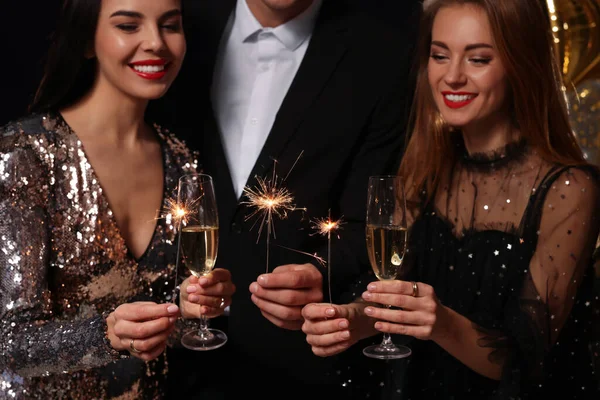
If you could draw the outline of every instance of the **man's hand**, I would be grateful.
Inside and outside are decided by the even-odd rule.
[[[227,269],[218,268],[213,270],[210,274],[198,278],[194,276],[190,276],[182,283],[180,293],[181,293],[180,302],[182,317],[190,319],[200,318],[201,314],[209,318],[213,318],[222,315],[226,306],[231,305],[231,298],[236,289],[231,279],[231,274]]]
[[[304,322],[302,311],[303,307],[310,303],[318,303],[323,300],[322,285],[322,275],[313,264],[291,264],[277,267],[271,273],[260,275],[257,280],[250,285],[251,298],[261,311],[262,315],[278,327],[291,330],[300,330]]]

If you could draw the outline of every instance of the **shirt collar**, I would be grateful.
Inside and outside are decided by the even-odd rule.
[[[312,4],[303,12],[293,19],[271,30],[271,31],[289,50],[293,51],[299,47],[311,34],[319,11],[321,6],[322,0],[314,0]],[[236,5],[235,16],[236,20],[235,22],[236,28],[242,41],[247,41],[251,36],[264,29],[249,9],[246,0],[238,0]]]

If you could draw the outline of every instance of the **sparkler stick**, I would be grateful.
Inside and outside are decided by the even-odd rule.
[[[331,211],[329,208],[328,214],[328,218],[321,218],[312,220],[312,228],[316,230],[316,234],[320,234],[327,237],[328,243],[327,259],[328,281],[328,286],[329,298],[331,304],[332,302],[331,279],[331,232],[335,230],[339,230],[341,226],[344,223],[341,218],[339,220],[335,221],[331,219]]]
[[[266,272],[269,272],[270,241],[272,235],[276,239],[274,227],[274,218],[285,219],[288,212],[297,211],[306,211],[306,208],[298,208],[294,203],[294,198],[290,191],[284,187],[284,183],[292,170],[302,155],[302,151],[292,166],[283,180],[279,180],[276,172],[277,160],[274,160],[273,174],[270,180],[265,179],[260,177],[256,177],[258,184],[254,188],[245,187],[244,192],[249,200],[241,203],[256,209],[244,219],[247,221],[258,215],[259,216],[251,228],[252,229],[260,219],[260,226],[258,231],[257,244],[259,243],[262,232],[265,225],[267,229],[266,242]]]

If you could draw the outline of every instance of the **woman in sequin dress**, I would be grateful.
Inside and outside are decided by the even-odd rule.
[[[145,122],[144,114],[148,101],[162,96],[176,77],[185,54],[186,44],[182,29],[180,0],[66,0],[61,22],[49,54],[46,72],[31,109],[33,114],[0,128],[0,337],[0,398],[34,399],[155,399],[163,397],[166,368],[164,350],[181,310],[173,302],[175,272],[174,223],[168,210],[169,200],[176,198],[176,182],[182,174],[196,172],[196,157],[168,131]],[[220,314],[234,290],[228,271],[216,270],[199,292],[204,312],[212,316]],[[180,304],[187,317],[197,316],[199,304]]]
[[[599,339],[595,330],[598,311],[593,295],[594,273],[592,255],[599,229],[600,188],[596,168],[587,165],[569,125],[557,64],[553,58],[551,29],[540,2],[517,0],[432,0],[425,7],[413,130],[399,173],[408,182],[409,216],[409,250],[405,260],[408,271],[402,280],[378,281],[366,277],[367,287],[359,301],[346,306],[309,305],[302,310],[306,320],[303,328],[315,354],[328,357],[379,331],[417,338],[409,343],[413,352],[408,360],[402,399],[541,399],[554,397],[566,399],[600,399],[591,343]]]

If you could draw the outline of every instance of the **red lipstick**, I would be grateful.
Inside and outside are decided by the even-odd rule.
[[[150,59],[146,60],[136,61],[129,65],[133,72],[134,72],[139,76],[145,79],[152,80],[156,80],[160,79],[164,77],[169,64],[166,60],[162,59]],[[164,66],[164,69],[160,71],[146,72],[141,71],[134,68],[136,66]]]
[[[445,105],[453,109],[458,109],[466,106],[472,102],[477,96],[477,93],[463,92],[454,92],[444,91],[442,93]],[[466,100],[460,101],[452,101],[447,98],[446,95],[465,96],[470,96]]]

